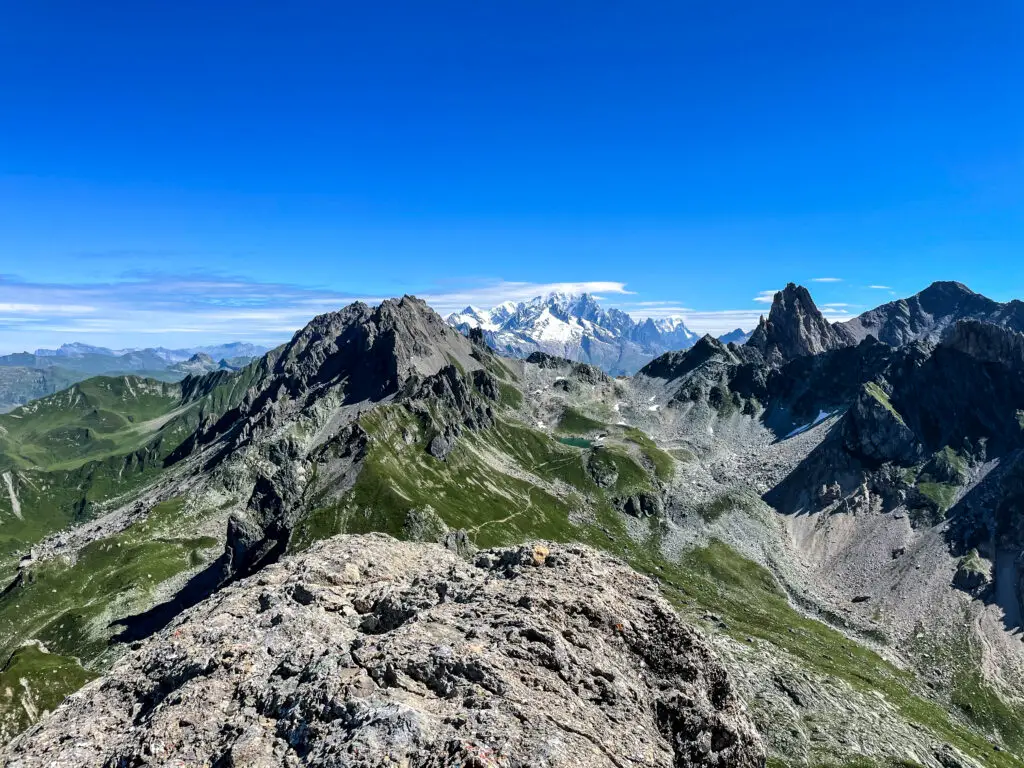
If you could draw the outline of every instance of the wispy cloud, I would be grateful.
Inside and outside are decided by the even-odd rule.
[[[811,282],[824,283],[834,283],[843,282],[843,278],[833,277],[817,277],[811,279]]]
[[[482,282],[469,286],[446,290],[428,290],[417,294],[439,312],[445,314],[462,309],[468,305],[490,308],[506,301],[523,301],[557,292],[566,293],[580,293],[624,295],[631,295],[635,293],[626,289],[626,284],[621,282],[601,281],[559,282],[545,283],[520,282],[496,280]]]
[[[78,284],[30,282],[9,275],[0,277],[0,352],[30,350],[78,340],[108,346],[190,346],[199,343],[238,340],[275,344],[285,340],[317,314],[336,310],[357,300],[378,304],[385,296],[282,283],[259,282],[233,276],[210,274],[179,275],[148,272],[131,272],[112,282]],[[598,292],[610,299],[631,296],[623,282],[597,281],[539,283],[492,280],[467,285],[429,289],[417,293],[443,315],[472,304],[490,307],[507,300],[520,301],[554,292]]]
[[[881,290],[892,290],[891,286],[876,284],[866,286],[870,289]]]
[[[387,296],[283,283],[258,282],[233,276],[209,274],[178,275],[136,271],[116,281],[82,284],[27,282],[11,276],[0,276],[0,352],[23,351],[79,340],[111,347],[182,346],[241,340],[273,345],[284,341],[317,314],[333,311],[357,300],[376,305]],[[443,316],[469,305],[490,308],[508,300],[521,301],[555,292],[589,292],[603,297],[603,304],[621,309],[637,319],[679,316],[696,332],[719,335],[739,327],[748,330],[756,326],[764,309],[696,310],[680,301],[651,300],[638,296],[618,281],[534,282],[495,280],[480,280],[464,285],[445,285],[415,292]],[[849,314],[838,304],[822,307],[829,319],[842,319]],[[776,291],[764,291],[754,298],[756,304],[770,304]]]
[[[758,295],[753,298],[753,302],[769,304],[773,303],[775,294],[779,291],[773,290],[766,291],[761,291]]]

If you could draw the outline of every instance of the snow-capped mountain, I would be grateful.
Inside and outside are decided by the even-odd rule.
[[[699,337],[687,328],[680,317],[638,321],[618,309],[601,307],[591,294],[552,293],[526,302],[506,302],[489,310],[470,306],[446,318],[449,324],[467,334],[471,328],[480,328],[490,345],[505,354],[522,357],[538,351],[596,365],[613,374],[631,374],[655,357],[667,351],[689,348]]]

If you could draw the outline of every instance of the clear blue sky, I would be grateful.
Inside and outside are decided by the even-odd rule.
[[[791,280],[808,284],[820,302],[863,308],[897,295],[913,293],[935,279],[958,279],[998,300],[1024,296],[1024,5],[1019,0],[862,2],[387,2],[38,2],[4,3],[0,41],[0,351],[68,340],[178,343],[190,339],[284,336],[305,317],[356,296],[376,297],[417,291],[447,308],[467,297],[483,304],[505,291],[514,297],[561,281],[623,283],[601,294],[633,311],[693,310],[693,325],[711,327],[714,312],[763,310],[756,297]]]

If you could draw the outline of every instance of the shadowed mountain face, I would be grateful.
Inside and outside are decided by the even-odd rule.
[[[260,738],[287,757],[291,742],[277,740],[290,715],[272,703],[288,689],[312,703],[316,680],[338,681],[337,703],[303,720],[360,746],[376,734],[436,734],[428,713],[451,709],[445,728],[473,722],[474,743],[494,748],[534,732],[509,707],[511,692],[555,698],[593,723],[649,697],[654,709],[626,719],[650,731],[634,762],[643,765],[728,765],[726,731],[705,739],[675,667],[647,646],[672,628],[626,611],[605,621],[591,611],[622,566],[602,560],[571,588],[563,567],[580,553],[518,547],[524,542],[580,542],[611,553],[653,579],[625,575],[623,583],[655,585],[687,622],[702,624],[775,763],[781,765],[1015,766],[1024,748],[1024,716],[1001,680],[1017,682],[1021,537],[1021,456],[1024,451],[1024,335],[980,320],[951,323],[940,339],[893,346],[825,322],[806,289],[790,285],[746,346],[710,338],[651,360],[636,377],[612,379],[595,367],[534,350],[525,360],[498,356],[479,327],[465,337],[414,297],[350,307],[315,318],[284,345],[237,371],[221,369],[168,385],[138,377],[96,378],[0,418],[0,518],[9,584],[0,597],[0,649],[10,660],[0,675],[13,694],[0,705],[0,731],[9,737],[124,654],[134,654],[111,673],[154,705],[172,688],[175,708],[252,666],[245,658],[185,670],[160,650],[188,625],[195,658],[213,658],[205,622],[177,623],[183,612],[212,617],[234,639],[231,620],[267,633],[259,648],[291,649],[241,684],[263,703],[252,729],[225,729],[219,716],[195,739],[172,717],[178,744],[247,761]],[[126,757],[162,730],[156,714],[139,717],[102,744],[81,731],[75,713],[109,705],[109,678],[62,708],[54,744]],[[375,701],[382,717],[395,690],[421,703],[394,728],[358,716],[358,701]],[[351,537],[329,566],[302,554],[338,533]],[[310,655],[303,628],[357,639]],[[443,547],[360,546],[361,535],[375,532]],[[617,765],[624,753],[576,724],[570,731]],[[523,583],[543,570],[537,589],[517,591],[506,612],[498,582]],[[584,661],[611,642],[617,669],[593,671]],[[479,622],[472,636],[442,617],[452,610]],[[328,747],[307,727],[299,742],[307,756]],[[629,687],[636,653],[652,686]],[[251,615],[220,610],[229,595],[241,596]],[[406,584],[402,569],[418,558],[426,572]],[[703,714],[729,710],[728,696]],[[484,658],[517,671],[508,677]]]

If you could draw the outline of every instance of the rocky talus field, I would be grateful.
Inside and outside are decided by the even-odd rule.
[[[1024,765],[1024,650],[1021,607],[1024,525],[1024,305],[995,303],[956,283],[941,283],[843,324],[829,324],[804,288],[788,285],[742,345],[705,336],[686,350],[664,353],[627,378],[536,350],[520,359],[502,356],[479,327],[461,334],[415,297],[350,307],[315,318],[286,344],[237,369],[196,370],[175,383],[131,375],[91,378],[0,415],[0,740],[3,765],[746,766],[971,768]]]

